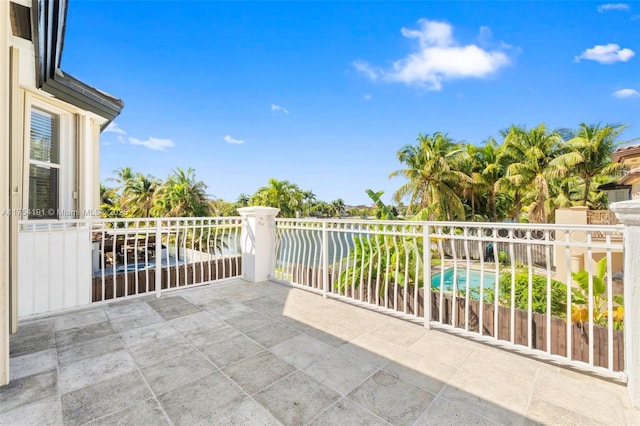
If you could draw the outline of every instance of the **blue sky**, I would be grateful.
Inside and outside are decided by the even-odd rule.
[[[241,193],[251,194],[271,177],[290,180],[327,201],[341,197],[349,204],[370,203],[364,189],[384,190],[387,201],[403,181],[387,179],[390,172],[400,167],[395,154],[403,145],[414,143],[418,133],[447,132],[453,139],[478,144],[511,124],[531,126],[544,122],[548,127],[576,127],[581,122],[628,123],[625,139],[640,138],[640,3],[556,2],[254,2],[71,1],[69,7],[62,69],[124,100],[125,109],[101,139],[101,177],[106,180],[117,167],[126,166],[164,179],[174,167],[193,167],[212,195],[232,202]]]

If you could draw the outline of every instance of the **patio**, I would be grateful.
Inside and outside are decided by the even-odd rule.
[[[158,298],[150,295],[22,322],[19,333],[11,337],[11,384],[0,389],[0,424],[246,424],[573,424],[640,424],[640,411],[630,408],[626,387],[436,330],[428,331],[421,325],[272,282],[254,284],[239,280],[176,291]]]

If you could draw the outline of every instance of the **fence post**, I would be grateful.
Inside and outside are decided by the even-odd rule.
[[[640,408],[640,256],[636,255],[640,252],[640,199],[613,203],[610,207],[621,223],[625,225],[623,241],[624,271],[624,300],[625,304],[624,325],[624,353],[625,369],[627,376],[627,388],[632,405]]]
[[[275,217],[280,210],[276,208],[256,206],[237,209],[242,219],[241,245],[242,255],[242,276],[244,280],[252,282],[259,282],[268,280],[274,277],[275,272],[276,248],[276,228]]]
[[[328,237],[328,232],[327,223],[325,220],[322,224],[322,259],[323,293],[323,298],[326,298],[329,286],[329,272]]]
[[[162,266],[162,250],[161,219],[156,219],[155,242],[155,284],[156,298],[161,296]]]

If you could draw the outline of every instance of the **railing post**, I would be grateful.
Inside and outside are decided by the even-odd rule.
[[[156,219],[155,242],[155,284],[156,298],[161,296],[162,266],[162,248],[161,219]]]
[[[640,408],[640,256],[637,255],[640,251],[640,199],[614,203],[610,207],[620,222],[625,225],[623,240],[624,272],[624,356],[628,392],[632,405]]]
[[[430,225],[427,223],[423,223],[423,259],[424,265],[423,303],[424,305],[423,310],[425,318],[424,321],[424,326],[426,329],[430,329],[431,312],[431,278],[432,274],[431,267],[431,262],[432,258],[430,240]]]
[[[259,282],[268,280],[274,277],[275,273],[276,247],[276,227],[275,218],[279,211],[277,208],[265,207],[246,207],[237,209],[242,218],[241,246],[242,254],[242,276],[246,281],[255,282]]]
[[[322,259],[323,293],[323,298],[326,298],[329,287],[329,263],[328,246],[329,248],[328,239],[328,232],[327,223],[326,221],[322,223]]]

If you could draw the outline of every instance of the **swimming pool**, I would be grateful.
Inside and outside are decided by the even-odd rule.
[[[479,290],[480,287],[481,275],[480,271],[476,270],[470,270],[469,275],[469,286],[471,290]],[[444,271],[444,290],[450,293],[453,289],[453,284],[454,268],[449,268]],[[459,268],[457,271],[457,286],[458,290],[462,290],[466,289],[467,272],[465,268]],[[496,280],[495,272],[484,271],[484,289],[494,288]],[[431,284],[433,288],[439,289],[441,282],[441,274],[439,273],[432,276]]]

